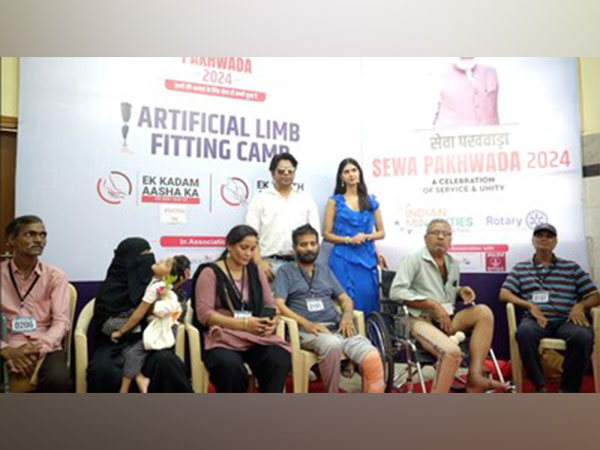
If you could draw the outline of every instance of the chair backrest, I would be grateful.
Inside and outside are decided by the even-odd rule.
[[[191,300],[189,298],[186,303],[186,310],[185,312],[184,323],[192,325],[192,320],[194,312],[191,304]]]
[[[379,279],[380,287],[380,292],[381,298],[385,298],[385,299],[389,298],[391,286],[395,277],[396,272],[388,269],[380,270],[380,281]]]
[[[75,335],[74,339],[75,343],[75,358],[76,390],[77,393],[82,393],[87,392],[87,382],[86,378],[88,362],[88,345],[87,335],[90,323],[93,317],[95,299],[93,299],[85,305],[80,314],[75,329]]]
[[[193,315],[196,313],[192,306],[190,298],[187,301],[186,315],[185,313],[184,324],[186,325],[186,329],[191,333],[190,337],[193,338],[197,337],[198,339],[201,354],[203,351],[203,335],[201,330],[196,327],[193,322]],[[199,356],[202,358],[202,354]]]
[[[73,331],[75,326],[74,321],[78,295],[76,288],[69,282],[68,288],[70,299],[70,326],[69,331],[65,337],[63,341],[63,348],[66,354],[67,358],[67,364],[70,368],[71,364],[71,353],[73,337]]]

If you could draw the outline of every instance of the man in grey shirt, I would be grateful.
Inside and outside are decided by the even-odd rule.
[[[363,392],[384,392],[383,367],[379,353],[364,336],[357,335],[353,322],[353,301],[345,292],[329,267],[316,262],[319,250],[318,232],[307,223],[293,231],[292,238],[296,261],[288,263],[279,268],[273,286],[278,307],[285,316],[296,320],[301,328],[300,337],[301,347],[317,353],[320,372],[327,392],[339,392],[340,362],[343,354],[356,363],[360,365],[363,377]],[[338,301],[341,306],[343,314],[336,309],[334,299]]]
[[[489,351],[493,337],[494,319],[492,312],[486,305],[474,305],[475,293],[469,286],[459,286],[459,267],[454,258],[448,254],[452,239],[452,231],[449,223],[442,219],[434,219],[428,224],[424,238],[426,247],[419,251],[403,259],[393,281],[390,292],[390,298],[409,302],[411,333],[423,346],[429,352],[439,358],[439,366],[432,392],[445,393],[449,390],[462,358],[461,349],[449,336],[459,331],[472,331],[470,342],[470,362],[467,388],[467,392],[482,392],[492,389],[506,390],[509,386],[483,376],[483,365]],[[455,314],[455,302],[458,295],[471,306]]]

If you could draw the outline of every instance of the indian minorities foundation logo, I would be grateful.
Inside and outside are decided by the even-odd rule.
[[[97,192],[101,199],[105,202],[113,205],[120,204],[124,199],[132,194],[133,190],[132,182],[127,175],[119,171],[111,171],[107,178],[99,178],[96,185]]]

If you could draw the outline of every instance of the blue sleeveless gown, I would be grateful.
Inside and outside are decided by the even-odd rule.
[[[366,316],[373,311],[379,311],[377,259],[374,241],[367,241],[358,246],[349,244],[335,244],[330,254],[329,265],[346,292],[354,301],[355,309],[363,311]],[[372,233],[375,226],[375,211],[379,208],[379,204],[373,196],[368,197],[373,210],[368,211],[355,211],[349,208],[342,193],[331,197],[336,203],[336,210],[333,233],[339,236],[353,236],[359,233]]]

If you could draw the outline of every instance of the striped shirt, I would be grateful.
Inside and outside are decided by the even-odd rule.
[[[567,318],[574,304],[597,290],[595,285],[587,273],[576,262],[558,258],[554,254],[551,265],[540,265],[535,262],[535,256],[530,260],[518,263],[508,275],[502,286],[525,301],[532,302],[534,292],[548,292],[550,300],[546,303],[535,303],[547,318]]]

